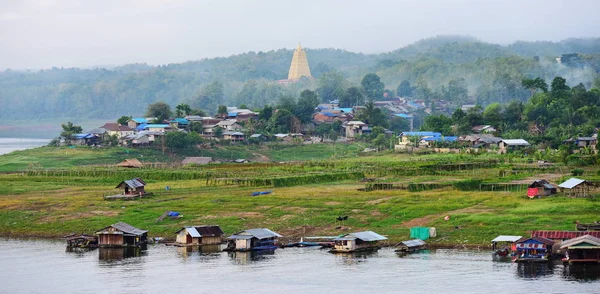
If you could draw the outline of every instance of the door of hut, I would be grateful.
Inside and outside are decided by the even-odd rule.
[[[186,244],[191,244],[192,242],[192,238],[190,234],[186,234]]]

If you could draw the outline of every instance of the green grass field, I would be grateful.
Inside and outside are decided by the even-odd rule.
[[[574,230],[576,220],[583,222],[597,221],[600,213],[600,198],[569,198],[560,195],[538,199],[528,199],[523,190],[480,191],[476,189],[459,190],[453,184],[475,178],[487,183],[519,183],[542,177],[555,182],[569,177],[568,167],[556,167],[550,170],[523,167],[520,163],[508,163],[498,155],[439,155],[382,154],[371,156],[346,155],[344,159],[322,159],[289,163],[224,164],[172,169],[118,170],[114,168],[72,167],[92,162],[119,161],[128,154],[119,149],[109,152],[84,149],[42,149],[41,155],[31,151],[0,156],[0,163],[13,162],[13,166],[26,166],[34,157],[55,168],[68,167],[67,171],[0,175],[0,234],[14,236],[39,236],[54,237],[73,233],[92,233],[97,229],[118,221],[123,221],[150,231],[151,236],[174,238],[174,231],[185,225],[218,224],[229,234],[246,228],[267,227],[289,237],[320,235],[335,235],[351,231],[372,230],[388,236],[391,243],[408,238],[410,226],[432,226],[437,228],[438,236],[430,243],[444,245],[489,245],[490,240],[499,234],[527,235],[529,230],[548,229]],[[133,177],[138,172],[148,183],[146,190],[155,193],[151,197],[133,201],[104,201],[103,195],[119,192],[113,188],[122,180]],[[363,176],[378,182],[408,184],[447,183],[449,187],[421,191],[397,190],[364,192]],[[270,150],[270,155],[277,158],[291,152],[310,154],[333,146],[285,148]],[[182,219],[155,221],[166,210],[177,211],[184,215]],[[272,190],[273,194],[250,197],[252,191]],[[584,175],[595,179],[596,168],[587,168]],[[349,215],[348,221],[339,224],[335,217]],[[283,179],[271,185],[259,186],[270,179]],[[355,152],[353,145],[347,145],[348,152]],[[166,160],[156,153],[156,160]],[[165,186],[171,186],[171,191],[165,191]],[[501,173],[509,169],[515,172]]]

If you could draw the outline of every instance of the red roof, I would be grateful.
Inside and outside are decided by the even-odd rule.
[[[549,239],[570,239],[578,237],[585,235],[590,235],[595,237],[600,238],[600,231],[532,231],[531,237],[541,237]]]

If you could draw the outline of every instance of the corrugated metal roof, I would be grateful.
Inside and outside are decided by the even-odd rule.
[[[502,140],[506,145],[515,146],[528,146],[530,145],[526,140],[522,139],[504,139]]]
[[[275,237],[282,237],[281,235],[266,228],[256,228],[254,229],[249,229],[238,233],[230,237],[242,235],[243,236],[249,236],[247,235],[253,236],[259,239],[263,239]]]
[[[196,226],[195,228],[199,233],[201,236],[205,237],[222,236],[224,233],[218,225],[209,225],[207,226]]]
[[[186,230],[191,237],[193,237],[197,238],[201,237],[200,233],[197,231],[195,227],[185,227]]]
[[[251,235],[239,235],[235,234],[237,235],[232,235],[226,239],[236,240],[234,239],[240,239],[245,240],[250,239],[255,237]]]
[[[137,123],[148,123],[148,120],[145,118],[132,118],[131,120]]]
[[[600,231],[532,231],[532,237],[543,237],[549,239],[572,239],[581,236],[586,235],[590,235],[595,237],[600,238]]]
[[[146,230],[142,230],[132,226],[126,223],[122,222],[118,222],[118,223],[112,225],[109,227],[112,227],[121,231],[125,233],[137,235],[141,235],[148,232]]]
[[[365,241],[374,241],[387,240],[387,238],[372,231],[364,231],[362,232],[356,232],[340,236],[339,238],[336,238],[336,240],[345,240],[342,238],[352,238],[352,237]]]
[[[600,246],[600,238],[595,237],[588,234],[582,236],[567,240],[563,242],[562,243],[560,248],[562,249],[577,245],[577,244],[584,243],[588,243],[593,245],[594,246]]]
[[[505,235],[501,235],[492,240],[492,242],[515,242],[522,238],[522,236],[515,236]]]
[[[438,132],[423,131],[421,132],[402,132],[401,135],[404,136],[426,136],[441,137],[442,135],[442,134]]]
[[[420,239],[413,239],[411,240],[403,241],[398,244],[402,244],[408,247],[417,247],[422,246],[427,244],[422,240]]]
[[[549,245],[551,245],[555,243],[553,240],[543,237],[535,237],[531,236],[533,237],[524,237],[516,241],[518,243],[529,243],[526,241],[530,241],[532,240],[541,243]]]
[[[410,115],[401,113],[397,113],[393,115],[399,117],[403,118],[408,118],[406,119],[414,118]]]
[[[124,183],[129,186],[129,187],[134,189],[136,188],[145,186],[145,182],[139,178],[134,178],[136,179],[127,180],[123,181],[116,186],[116,188],[118,188]]]
[[[585,180],[574,178],[572,178],[558,185],[558,187],[563,188],[571,189],[585,182]]]

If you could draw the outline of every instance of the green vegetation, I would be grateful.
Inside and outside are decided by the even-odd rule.
[[[534,229],[574,229],[574,221],[589,222],[596,220],[600,209],[598,198],[572,199],[561,195],[529,200],[522,184],[542,176],[556,183],[570,176],[571,169],[560,165],[545,169],[527,163],[527,159],[497,155],[441,154],[418,155],[398,154],[381,154],[374,156],[355,156],[347,158],[280,163],[218,164],[181,168],[157,169],[121,169],[102,167],[76,167],[54,170],[32,169],[27,174],[0,174],[0,234],[15,236],[59,236],[73,232],[91,232],[108,224],[121,221],[149,230],[151,235],[173,238],[173,232],[181,226],[196,224],[219,224],[228,233],[251,227],[269,227],[289,237],[308,235],[334,235],[350,230],[373,230],[389,236],[391,243],[408,238],[409,228],[415,226],[432,226],[437,228],[438,236],[430,243],[444,245],[467,244],[486,245],[498,234],[526,234]],[[145,190],[155,193],[150,197],[133,201],[105,201],[101,196],[119,192],[113,188],[120,180],[140,176],[149,183]],[[406,189],[390,190],[358,191],[373,182],[407,185]],[[71,162],[85,162],[95,150],[57,149],[77,152]],[[155,221],[166,210],[178,211],[184,215],[183,219]],[[511,188],[483,191],[483,185],[495,183],[515,185]],[[581,168],[586,179],[595,180],[600,179],[595,168]],[[273,190],[273,194],[250,197],[253,191]],[[341,215],[349,215],[349,220],[341,224],[334,219]],[[287,146],[278,151],[290,153],[293,148]],[[451,220],[443,221],[447,214]]]

